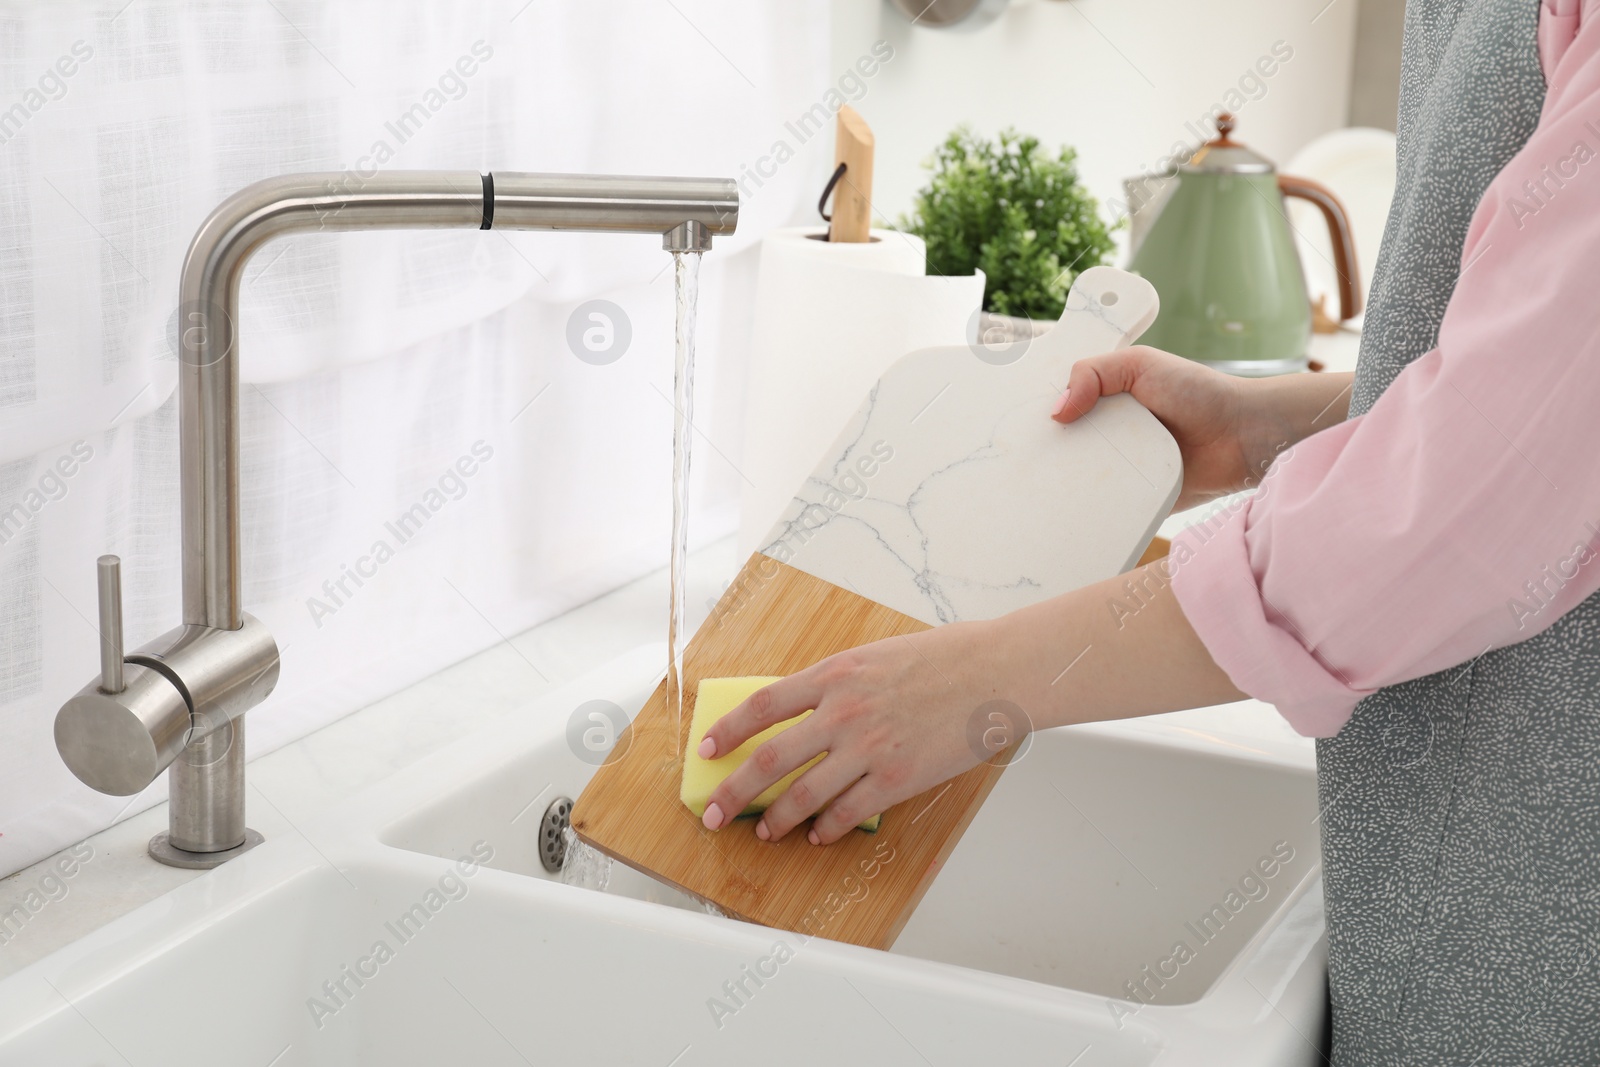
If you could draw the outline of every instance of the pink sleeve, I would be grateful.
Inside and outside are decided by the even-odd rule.
[[[1316,737],[1336,734],[1362,696],[1381,687],[1443,670],[1535,635],[1600,587],[1600,19],[1597,13],[1562,51],[1537,131],[1487,190],[1468,231],[1461,274],[1442,322],[1438,347],[1404,369],[1368,413],[1308,438],[1278,457],[1257,494],[1231,513],[1188,530],[1173,541],[1174,592],[1205,646],[1239,689],[1277,706],[1298,732]]]
[[[1553,85],[1557,70],[1576,37],[1580,20],[1582,0],[1542,0],[1538,32],[1538,43],[1542,68],[1547,82]]]

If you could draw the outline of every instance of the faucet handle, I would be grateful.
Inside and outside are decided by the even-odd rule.
[[[98,557],[97,566],[100,674],[63,705],[56,717],[54,731],[58,751],[73,774],[90,787],[108,795],[131,796],[148,786],[184,749],[193,731],[194,721],[189,695],[158,653],[146,656],[136,651],[132,662],[125,662],[119,556],[109,554]]]
[[[97,563],[101,674],[100,689],[109,694],[124,692],[124,651],[120,570],[120,558],[113,554],[99,556]]]

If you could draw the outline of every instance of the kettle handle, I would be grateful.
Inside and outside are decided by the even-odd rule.
[[[1288,175],[1278,175],[1278,185],[1282,196],[1303,199],[1315,205],[1321,212],[1329,228],[1339,292],[1340,321],[1349,320],[1362,310],[1362,297],[1352,229],[1343,205],[1332,191],[1318,182]]]

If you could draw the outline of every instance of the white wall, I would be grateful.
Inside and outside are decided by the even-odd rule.
[[[1197,124],[1281,40],[1293,53],[1240,110],[1238,137],[1273,160],[1286,160],[1305,143],[1346,123],[1357,3],[1349,0],[1265,0],[1015,0],[1002,18],[975,32],[917,28],[881,0],[833,0],[832,67],[842,72],[882,37],[894,47],[896,56],[868,81],[865,95],[854,105],[873,127],[877,140],[874,201],[882,215],[895,219],[927,179],[919,164],[956,123],[967,123],[987,136],[1008,125],[1038,136],[1048,145],[1069,144],[1078,149],[1080,173],[1101,201],[1121,194],[1121,180],[1156,164],[1180,140],[1192,146],[1201,139],[1186,123]]]

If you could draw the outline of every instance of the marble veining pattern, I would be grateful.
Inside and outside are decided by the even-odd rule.
[[[1058,327],[1031,342],[978,353],[969,345],[927,349],[908,354],[887,370],[766,538],[762,553],[931,624],[992,617],[1125,570],[1138,556],[1176,497],[1181,467],[1175,443],[1147,411],[1127,397],[1111,398],[1088,419],[1066,428],[1048,419],[1074,360],[1124,347],[1153,319],[1157,298],[1146,282],[1122,272],[1099,267],[1080,276]]]

